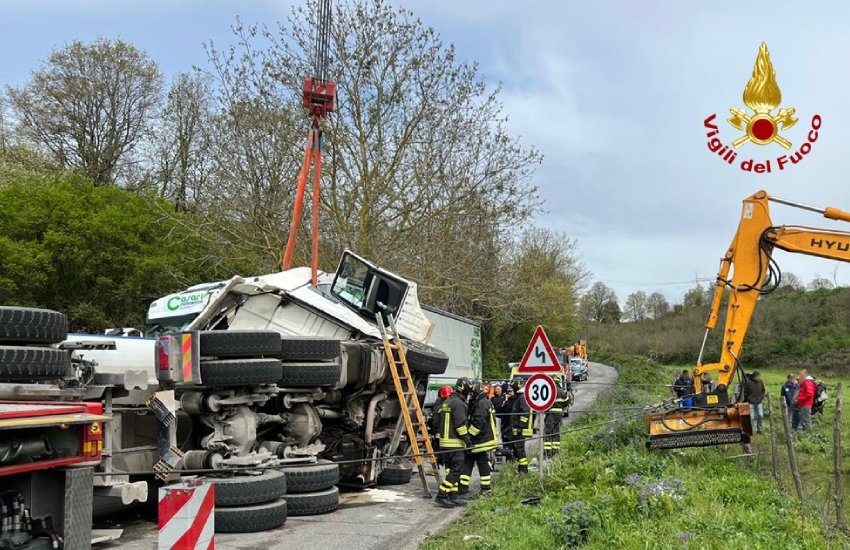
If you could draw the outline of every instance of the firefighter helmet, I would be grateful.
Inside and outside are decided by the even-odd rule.
[[[439,389],[438,394],[441,399],[446,399],[451,396],[453,392],[452,388],[448,385],[444,385]]]
[[[461,377],[456,382],[454,390],[459,393],[465,395],[469,393],[472,389],[472,384],[470,380],[465,377]]]

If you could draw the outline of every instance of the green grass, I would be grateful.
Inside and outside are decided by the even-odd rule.
[[[425,549],[571,548],[577,547],[609,550],[613,548],[838,548],[850,546],[850,539],[832,528],[833,518],[823,516],[824,494],[831,475],[831,446],[822,442],[830,423],[817,419],[815,434],[798,436],[801,467],[812,468],[804,478],[814,497],[801,506],[793,496],[784,455],[782,485],[778,485],[770,476],[770,457],[767,437],[756,439],[755,448],[761,454],[755,461],[733,457],[742,453],[736,446],[649,453],[644,446],[644,422],[632,420],[563,435],[561,451],[542,487],[535,474],[519,476],[511,465],[504,467],[491,496],[474,501],[459,521],[422,544]],[[655,401],[669,389],[627,386],[631,383],[668,383],[668,372],[643,359],[624,356],[594,358],[618,366],[621,384],[596,404],[600,409]],[[587,426],[626,412],[595,413],[570,427]],[[526,506],[519,502],[529,496],[541,496],[540,506]],[[782,373],[765,373],[766,382],[773,385]]]
[[[850,379],[831,375],[823,375],[813,373],[826,384],[829,397],[824,413],[813,416],[813,428],[811,432],[793,434],[798,463],[805,492],[812,507],[817,508],[818,519],[823,525],[833,526],[836,521],[832,491],[834,483],[833,430],[838,383],[843,382],[845,404],[842,411],[842,461],[845,473],[843,480],[844,494],[850,499],[850,473],[846,470],[850,462],[850,436],[846,436],[850,423],[850,409],[846,403]],[[781,387],[790,372],[774,369],[760,369],[767,391],[772,394],[775,417],[774,421],[776,432],[779,477],[778,488],[784,494],[797,496],[789,464],[784,428],[780,409]],[[764,476],[772,476],[769,418],[765,400],[765,434],[753,436],[753,452],[757,454],[756,458],[745,463],[747,468]],[[673,366],[666,369],[671,380],[675,372],[688,366]],[[850,515],[846,510],[850,505],[850,500],[844,504],[846,520],[850,526]]]

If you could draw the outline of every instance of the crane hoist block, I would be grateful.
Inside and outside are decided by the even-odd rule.
[[[312,77],[307,77],[304,81],[302,99],[302,106],[308,111],[311,116],[316,116],[323,119],[327,114],[334,111],[336,90],[336,82],[330,81],[321,81],[317,80]]]

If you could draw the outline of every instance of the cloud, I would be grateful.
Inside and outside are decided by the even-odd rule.
[[[846,91],[850,86],[850,36],[846,30],[850,4],[826,1],[801,8],[799,3],[686,3],[660,0],[587,2],[491,0],[395,0],[413,11],[457,47],[461,58],[478,61],[491,86],[503,85],[503,99],[511,130],[542,150],[545,159],[535,176],[547,209],[536,223],[562,230],[578,238],[585,262],[598,278],[611,281],[678,282],[713,274],[737,227],[742,199],[759,189],[812,204],[850,208],[850,189],[845,178],[850,160],[845,151],[850,140],[850,105]],[[267,23],[284,18],[295,0],[207,1],[9,0],[0,6],[5,32],[0,37],[0,80],[15,85],[55,46],[70,40],[120,36],[146,49],[169,75],[206,61],[201,44],[211,39],[222,45],[231,42],[230,29],[238,12],[244,21]],[[783,106],[794,106],[801,120],[785,136],[797,145],[803,140],[811,114],[821,113],[824,123],[820,138],[805,162],[786,172],[767,175],[747,174],[726,165],[707,150],[702,120],[717,112],[723,139],[730,142],[737,133],[723,121],[730,106],[742,106],[741,96],[761,41],[767,41],[783,95]],[[834,263],[796,255],[777,254],[782,267],[809,281],[818,274],[832,277]],[[778,206],[773,217],[779,223],[842,227],[802,212]],[[767,158],[782,154],[778,146],[758,147],[746,145],[739,155]],[[651,285],[617,283],[621,298],[636,289],[655,290]],[[838,268],[838,281],[850,285],[850,269]],[[682,294],[680,286],[658,286],[671,297]]]

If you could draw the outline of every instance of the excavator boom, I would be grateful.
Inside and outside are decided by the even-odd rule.
[[[831,207],[821,209],[782,199],[770,197],[765,191],[760,191],[745,200],[738,229],[729,248],[721,261],[710,311],[706,323],[706,333],[696,366],[693,370],[695,393],[678,402],[675,407],[647,417],[649,448],[672,448],[713,445],[748,441],[752,432],[749,419],[749,408],[747,402],[729,403],[729,388],[736,374],[743,374],[740,360],[743,343],[759,298],[773,291],[781,281],[781,272],[771,256],[775,247],[790,252],[850,262],[850,232],[801,226],[774,226],[770,216],[769,202],[775,202],[819,213],[829,219],[850,222],[850,213]],[[721,353],[719,362],[703,364],[703,356],[708,335],[717,325],[721,304],[728,289],[729,294]],[[701,375],[717,372],[717,385],[712,391],[703,391]]]

